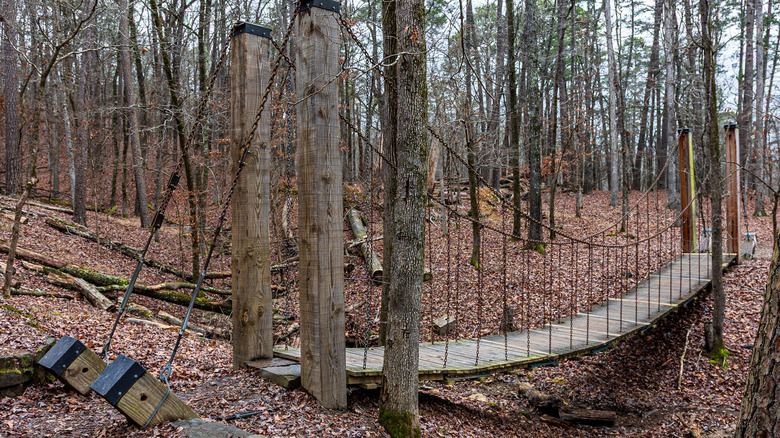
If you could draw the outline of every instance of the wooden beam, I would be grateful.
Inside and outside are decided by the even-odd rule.
[[[678,131],[679,158],[681,203],[682,213],[682,244],[683,252],[690,253],[694,251],[697,247],[696,242],[697,238],[696,233],[696,215],[695,192],[692,136],[688,127]]]
[[[90,391],[90,387],[107,366],[94,352],[75,338],[68,336],[64,336],[38,361],[39,365],[48,370],[65,384],[83,395],[87,395]]]
[[[232,172],[236,172],[243,155],[246,164],[238,181],[232,199],[232,277],[233,369],[243,367],[245,362],[259,358],[269,358],[273,357],[272,298],[270,279],[269,217],[270,211],[270,109],[267,104],[257,126],[255,135],[244,156],[243,148],[250,133],[269,78],[269,54],[270,30],[260,26],[244,23],[235,28],[231,43],[231,146]]]
[[[739,159],[739,134],[737,125],[732,124],[728,125],[724,125],[725,132],[726,154],[726,183],[727,187],[726,200],[726,232],[727,252],[737,254],[737,263],[740,262],[740,194],[740,171],[738,163]]]
[[[116,359],[109,364],[96,380],[92,383],[91,388],[134,423],[142,428],[146,427],[153,427],[163,422],[184,419],[199,418],[199,416],[182,401],[159,380],[146,371],[140,364],[123,355],[119,355]]]
[[[343,269],[343,221],[342,176],[338,103],[339,50],[340,37],[338,2],[305,2],[301,3],[296,25],[296,87],[302,99],[297,107],[298,123],[298,151],[300,283],[302,386],[327,408],[346,408],[346,392]],[[324,9],[323,3],[328,3],[331,9]]]

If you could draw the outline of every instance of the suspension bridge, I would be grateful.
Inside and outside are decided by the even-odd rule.
[[[370,65],[377,65],[340,13],[337,1],[302,1],[291,19],[280,45],[270,39],[270,29],[243,23],[235,27],[231,39],[231,139],[234,170],[204,264],[169,359],[156,380],[136,362],[123,356],[106,366],[96,354],[66,335],[42,364],[84,395],[92,388],[142,428],[164,421],[197,416],[173,394],[169,382],[176,354],[232,201],[233,265],[233,357],[236,368],[255,358],[276,356],[301,362],[303,386],[326,407],[345,407],[347,384],[371,386],[381,382],[384,350],[371,338],[383,325],[375,282],[383,283],[367,268],[379,228],[371,184],[375,162],[395,166],[364,134],[338,112],[339,43],[342,30],[352,38]],[[439,194],[430,193],[426,228],[426,268],[433,274],[422,295],[423,319],[420,326],[419,373],[422,380],[442,380],[554,363],[570,357],[601,351],[625,338],[649,328],[707,288],[713,267],[704,220],[713,211],[709,200],[693,188],[703,185],[694,173],[692,134],[684,129],[679,132],[679,168],[672,167],[673,153],[655,172],[655,179],[633,201],[624,196],[624,208],[617,220],[579,235],[530,213],[529,206],[490,185],[464,157],[462,145],[451,144],[434,126],[426,129],[443,148]],[[287,78],[295,70],[297,89],[304,90],[297,105],[298,225],[299,263],[276,278],[288,292],[284,300],[272,300],[270,254],[284,254],[269,248],[269,241],[288,242],[288,232],[272,241],[269,226],[275,212],[270,210],[271,164],[269,111],[264,111],[283,60],[287,61]],[[339,116],[348,129],[368,146],[365,211],[368,217],[363,253],[368,262],[350,280],[366,293],[361,302],[350,296],[361,317],[351,316],[352,324],[362,324],[363,348],[345,348],[344,226]],[[179,159],[101,355],[105,359],[149,247],[164,218],[165,209],[179,181]],[[725,267],[736,260],[739,201],[739,189],[729,189]],[[299,320],[301,348],[274,347],[274,313],[286,321]],[[474,189],[490,194],[491,213],[460,201],[467,191],[462,173],[468,173]],[[668,174],[679,171],[680,209],[666,209],[666,193],[658,183]],[[438,314],[459,324],[436,333],[432,318]],[[294,65],[286,53],[294,29],[298,42]],[[213,78],[197,110],[199,120],[214,84]],[[531,238],[531,229],[551,234],[549,239]],[[515,220],[513,230],[529,230],[528,236],[508,230],[509,219]],[[726,131],[727,142],[736,140],[734,125]],[[217,71],[229,53],[226,44],[217,64]],[[737,170],[728,172],[730,183],[740,180]],[[269,62],[271,42],[279,53]],[[292,285],[297,286],[297,304],[292,302]],[[196,132],[197,123],[189,133],[188,146]],[[281,187],[292,187],[289,181],[277,181]]]
[[[566,318],[531,329],[467,339],[421,343],[419,350],[419,374],[421,380],[443,380],[475,376],[521,368],[555,364],[559,361],[581,355],[600,352],[626,338],[649,329],[660,320],[695,299],[698,294],[709,286],[710,253],[689,253],[675,259],[632,288],[629,292]],[[346,348],[347,384],[368,386],[381,383],[384,347]],[[278,357],[300,362],[300,349],[277,348],[274,353]],[[724,255],[724,269],[735,260],[735,255]]]

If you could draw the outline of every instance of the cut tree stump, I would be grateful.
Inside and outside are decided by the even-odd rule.
[[[559,408],[559,415],[560,419],[573,423],[586,424],[596,426],[613,426],[616,421],[616,413],[613,411],[597,410],[577,408],[567,406]]]

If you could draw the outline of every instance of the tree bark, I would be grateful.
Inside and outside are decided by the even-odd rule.
[[[398,51],[396,15],[397,0],[382,0],[382,7],[383,49],[385,58],[384,75],[385,85],[382,103],[384,107],[383,116],[381,120],[383,137],[382,146],[385,155],[390,160],[394,159],[396,152],[396,140],[398,103],[397,98],[398,90],[397,65],[396,58]],[[394,217],[397,182],[394,170],[388,165],[383,165],[383,180],[385,193],[383,199],[383,211],[385,219]],[[380,320],[379,341],[380,345],[386,345],[389,294],[383,289],[380,308]],[[394,243],[394,239],[387,239],[383,244],[383,259],[385,266],[384,281],[388,285],[391,281],[390,273],[392,266]],[[383,220],[383,235],[388,236],[395,236],[395,226],[392,220]]]
[[[508,81],[507,85],[509,94],[507,103],[509,140],[509,148],[510,164],[512,171],[513,183],[512,181],[514,211],[513,216],[513,225],[512,234],[517,238],[522,234],[522,218],[521,209],[522,205],[519,162],[520,156],[519,117],[517,99],[517,80],[515,47],[516,33],[514,9],[514,0],[507,0],[506,6],[507,34],[507,61]]]
[[[664,23],[664,43],[666,56],[664,93],[660,140],[657,144],[656,163],[656,169],[662,169],[667,160],[670,144],[674,145],[674,122],[675,118],[673,113],[674,105],[674,83],[675,79],[673,59],[672,55],[674,48],[673,33],[676,27],[676,21],[674,17],[674,0],[665,0],[664,12],[665,16]],[[672,199],[672,192],[675,193],[674,197],[676,198],[676,187],[672,184],[674,172],[673,171],[673,166],[668,166],[659,179],[659,188],[667,188],[669,198]]]
[[[756,39],[755,46],[756,93],[754,103],[756,115],[755,119],[754,144],[756,151],[756,162],[755,171],[760,178],[764,179],[764,161],[766,151],[764,147],[766,144],[765,138],[766,134],[765,127],[766,122],[764,111],[764,105],[766,70],[766,47],[765,47],[763,7],[762,0],[753,0],[755,4]],[[767,193],[767,188],[760,181],[756,185],[756,198],[753,216],[766,216],[765,205],[765,197]]]
[[[617,71],[612,36],[612,21],[610,5],[610,0],[604,0],[603,4],[606,30],[606,39],[608,62],[609,98],[609,128],[610,150],[610,206],[617,206],[619,201],[619,160],[617,114],[617,100],[618,86]]]
[[[16,17],[17,13],[15,0],[6,0],[3,4],[2,13],[4,20],[3,29],[5,34],[2,40],[2,56],[4,68],[3,75],[4,88],[3,93],[5,101],[5,135],[6,157],[6,194],[18,194],[22,189],[22,164],[20,150],[19,106],[18,60],[13,45],[17,44],[16,29]]]
[[[780,435],[780,411],[777,407],[777,395],[780,391],[780,350],[776,346],[780,339],[780,234],[776,234],[772,261],[767,282],[761,316],[753,349],[751,361],[735,436],[739,438],[746,437],[772,437]]]
[[[392,233],[385,233],[386,240],[392,240],[393,247],[388,276],[390,283],[384,292],[388,295],[386,344],[384,358],[379,420],[392,437],[420,437],[420,426],[418,400],[418,375],[421,297],[424,262],[424,250],[428,136],[427,131],[427,97],[425,19],[425,6],[422,0],[397,2],[383,21],[394,20],[394,24],[385,35],[396,36],[397,50],[386,54],[401,54],[397,71],[397,125],[394,154],[390,158],[397,168],[384,167],[396,189],[388,202],[395,204],[391,217],[385,212],[385,222],[393,222]]]
[[[722,278],[722,241],[723,237],[722,224],[722,201],[721,150],[719,142],[719,134],[717,96],[717,86],[715,72],[716,65],[715,52],[711,35],[712,29],[710,16],[711,12],[709,0],[700,0],[700,10],[704,68],[705,93],[707,108],[706,131],[705,140],[709,150],[711,162],[711,177],[713,182],[711,190],[712,250],[712,274],[711,287],[714,303],[712,325],[714,337],[711,344],[712,351],[718,352],[723,349],[723,331],[725,315],[725,297]]]
[[[523,27],[523,40],[526,75],[526,83],[525,90],[527,95],[528,111],[529,179],[529,209],[530,217],[528,238],[534,246],[541,244],[542,238],[541,162],[542,124],[542,117],[540,105],[541,97],[538,80],[539,68],[537,32],[537,5],[535,0],[526,0],[525,20]]]

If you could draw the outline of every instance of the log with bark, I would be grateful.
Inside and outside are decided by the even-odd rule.
[[[577,408],[565,406],[559,408],[559,416],[561,420],[567,421],[573,423],[586,424],[596,426],[613,426],[616,420],[616,413],[613,411],[597,410]]]
[[[294,255],[298,255],[298,244],[290,226],[290,214],[292,206],[292,197],[287,197],[284,203],[281,214],[281,226],[284,238],[284,242],[285,246],[288,250],[292,251]]]
[[[100,245],[118,252],[134,259],[138,259],[142,250],[118,241],[114,241],[106,237],[101,237],[91,230],[79,225],[75,224],[53,217],[48,217],[45,221],[46,224],[64,233],[76,235],[97,243]],[[176,276],[190,282],[194,280],[191,273],[185,272],[151,258],[144,258],[145,265]]]
[[[32,262],[45,266],[57,269],[61,269],[67,265],[67,263],[50,256],[39,253],[38,252],[17,246],[15,257]],[[0,252],[8,253],[10,248],[7,242],[0,240]]]
[[[204,337],[212,338],[229,339],[230,337],[230,330],[205,328],[198,326],[188,321],[187,329]],[[181,327],[183,321],[164,311],[160,311],[157,316],[164,321],[175,326]]]
[[[106,297],[91,284],[80,278],[74,278],[73,283],[74,288],[80,292],[91,304],[98,308],[111,312],[115,311],[116,307],[114,303]]]
[[[377,254],[373,249],[367,238],[367,233],[362,220],[358,212],[352,208],[347,212],[347,217],[352,229],[356,241],[363,241],[357,246],[365,261],[371,277],[375,284],[381,284],[383,276],[383,268]]]

